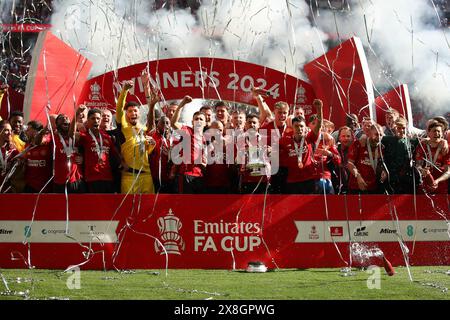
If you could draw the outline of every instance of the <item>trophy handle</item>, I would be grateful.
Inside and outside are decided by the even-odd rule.
[[[164,224],[163,220],[164,220],[161,216],[157,221],[157,222],[160,232],[163,232],[164,230],[164,226],[163,222]]]

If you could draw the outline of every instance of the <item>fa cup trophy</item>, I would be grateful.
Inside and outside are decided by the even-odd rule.
[[[267,166],[266,165],[263,159],[263,150],[259,144],[260,139],[260,135],[258,133],[250,140],[250,136],[247,136],[248,154],[248,162],[246,168],[250,170],[250,176],[259,176],[264,175],[263,169]],[[253,145],[251,140],[256,140],[256,145]]]
[[[184,242],[182,238],[179,234],[182,224],[178,217],[174,215],[171,209],[169,209],[169,213],[164,217],[160,217],[157,221],[160,232],[161,237],[161,241],[165,249],[168,254],[180,254],[180,248],[184,251]],[[158,250],[160,246],[159,244],[155,243],[155,246]],[[162,250],[160,254],[165,254]]]

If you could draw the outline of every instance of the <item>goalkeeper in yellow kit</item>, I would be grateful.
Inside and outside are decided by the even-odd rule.
[[[125,81],[117,102],[116,115],[117,128],[120,130],[119,135],[119,139],[121,148],[122,164],[123,168],[121,182],[121,193],[154,193],[154,186],[150,170],[148,158],[149,154],[154,150],[155,142],[150,136],[146,135],[147,127],[139,123],[140,115],[140,105],[135,102],[129,102],[125,103],[129,89],[133,87],[133,81]]]

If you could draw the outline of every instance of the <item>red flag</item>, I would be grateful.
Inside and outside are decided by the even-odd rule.
[[[55,36],[50,31],[46,31],[39,34],[33,53],[33,57],[30,68],[25,95],[24,108],[25,120],[38,120],[46,124],[46,117],[45,108],[49,103],[50,109],[49,113],[64,113],[70,116],[74,114],[75,103],[83,87],[93,63]]]
[[[374,117],[373,110],[374,95],[372,82],[368,65],[361,41],[358,37],[353,37],[320,57],[310,62],[303,67],[309,78],[317,97],[323,100],[324,106],[324,118],[328,119],[334,123],[338,127],[345,125],[346,113],[354,113],[360,116],[367,116]]]
[[[390,108],[397,110],[404,118],[408,120],[408,125],[411,126],[413,125],[413,121],[411,105],[408,88],[407,84],[403,84],[398,87],[391,90],[383,95],[379,96],[375,99],[376,115],[376,121],[381,125],[385,125],[385,111]]]

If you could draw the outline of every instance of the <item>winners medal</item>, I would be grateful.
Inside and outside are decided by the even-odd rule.
[[[295,137],[293,143],[295,148],[295,152],[298,160],[298,168],[301,169],[304,167],[303,160],[303,151],[305,139],[305,137],[302,137],[300,145],[300,147],[298,146],[296,140],[295,142]]]
[[[97,141],[97,139],[94,133],[89,128],[89,133],[93,140],[95,144],[95,148],[97,155],[98,159],[98,163],[100,166],[105,164],[105,162],[102,158],[103,152],[103,141],[101,133],[99,131],[99,141]]]

